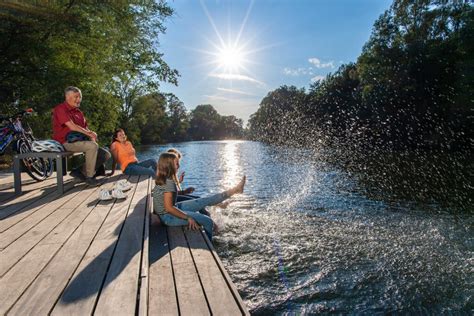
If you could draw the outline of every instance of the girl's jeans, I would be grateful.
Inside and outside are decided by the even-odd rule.
[[[157,177],[156,176],[156,173],[157,163],[155,159],[148,159],[138,163],[132,163],[128,164],[124,172],[127,175],[149,175],[153,178]]]
[[[208,237],[212,242],[213,223],[212,219],[208,216],[199,213],[198,211],[208,206],[219,204],[225,200],[230,197],[225,193],[220,193],[207,197],[199,198],[185,201],[177,203],[175,206],[191,217],[198,223],[203,226]],[[169,214],[160,215],[160,218],[163,223],[168,226],[183,226],[188,224],[188,221],[174,216]]]

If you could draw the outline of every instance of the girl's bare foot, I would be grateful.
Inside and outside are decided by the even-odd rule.
[[[244,188],[246,181],[246,177],[245,174],[239,183],[236,187],[237,190],[236,193],[243,193]]]
[[[246,176],[243,176],[243,177],[239,183],[238,185],[233,188],[229,190],[228,191],[229,196],[231,196],[235,194],[242,193],[245,185],[246,180]]]

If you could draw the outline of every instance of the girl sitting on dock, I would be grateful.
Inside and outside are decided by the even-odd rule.
[[[121,168],[122,172],[127,175],[148,175],[155,179],[156,175],[156,166],[157,164],[155,159],[149,159],[139,162],[135,154],[135,150],[131,142],[127,140],[127,137],[123,129],[119,128],[114,133],[112,139],[112,143],[110,147],[111,152],[113,157],[112,170],[110,176],[114,174],[116,168],[116,164],[119,163]]]
[[[198,197],[196,196],[189,195],[195,191],[195,187],[189,187],[183,190],[181,186],[184,180],[185,172],[183,171],[180,175],[176,184],[178,189],[178,197],[177,199],[179,202],[196,198]],[[177,156],[178,162],[176,173],[178,173],[178,169],[180,168],[180,163],[182,156],[181,152],[174,148],[169,148],[166,152],[175,154]]]
[[[212,242],[212,236],[214,224],[212,220],[209,216],[197,212],[207,206],[219,204],[233,195],[238,193],[242,193],[245,185],[246,177],[244,176],[238,185],[221,193],[201,198],[194,199],[177,203],[177,193],[178,189],[177,184],[177,171],[179,164],[179,158],[173,153],[166,152],[160,155],[158,163],[158,168],[156,180],[156,185],[153,191],[154,212],[159,216],[162,223],[168,226],[181,226],[188,225],[189,228],[194,230],[199,229],[199,225],[203,226],[208,237]]]

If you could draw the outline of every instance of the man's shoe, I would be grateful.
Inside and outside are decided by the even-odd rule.
[[[94,177],[101,176],[105,176],[106,174],[105,166],[104,165],[100,165],[97,169],[95,174]]]
[[[70,172],[70,176],[81,180],[84,181],[86,178],[83,174],[81,170],[79,169],[74,169]]]
[[[100,184],[100,182],[93,178],[86,177],[88,178],[85,179],[85,183],[88,185],[93,186],[99,186]]]

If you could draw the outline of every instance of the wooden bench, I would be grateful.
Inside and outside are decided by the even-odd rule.
[[[64,174],[67,170],[67,157],[78,155],[84,155],[80,152],[67,152],[32,152],[17,154],[15,154],[13,158],[14,174],[14,181],[15,195],[20,195],[22,192],[21,185],[21,165],[20,160],[26,158],[33,158],[54,159],[56,163],[57,190],[61,195],[64,191],[64,183],[63,178]],[[64,168],[63,167],[63,161],[65,161]]]

